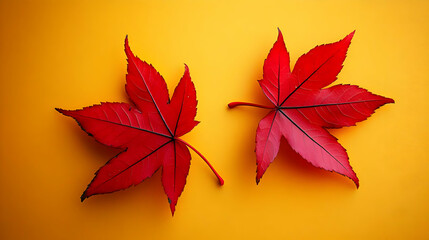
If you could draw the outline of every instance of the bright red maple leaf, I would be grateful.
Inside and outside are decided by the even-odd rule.
[[[354,31],[343,39],[335,43],[317,46],[298,59],[291,73],[289,54],[286,48],[281,31],[279,30],[278,38],[264,63],[263,72],[263,78],[259,83],[265,95],[269,99],[273,106],[263,106],[258,104],[239,102],[233,102],[228,105],[231,109],[241,105],[272,109],[260,122],[256,134],[256,145],[257,173],[256,178],[257,184],[278,153],[281,137],[285,138],[293,149],[314,166],[339,173],[350,178],[359,188],[359,180],[349,163],[346,151],[325,128],[338,128],[355,125],[355,123],[366,119],[379,107],[387,103],[394,103],[392,99],[373,94],[366,90],[354,85],[336,85],[328,88],[324,88],[336,80],[346,56]]]
[[[194,148],[179,137],[193,129],[199,122],[195,121],[197,100],[195,88],[186,65],[184,74],[170,99],[167,87],[163,78],[154,67],[134,56],[130,49],[126,37],[125,42],[125,50],[128,62],[128,73],[126,77],[126,91],[134,105],[123,103],[105,103],[72,111],[57,109],[60,113],[74,118],[84,131],[101,143],[108,146],[123,149],[123,151],[98,170],[95,177],[81,196],[81,201],[93,195],[114,192],[138,184],[155,173],[162,166],[162,183],[173,215],[178,198],[181,194],[184,188],[190,165],[191,156],[187,146],[194,150],[209,166],[218,178],[220,184],[223,185],[223,181],[207,160]]]

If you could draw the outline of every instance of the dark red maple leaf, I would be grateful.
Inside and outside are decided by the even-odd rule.
[[[154,67],[141,60],[130,51],[127,37],[124,44],[128,62],[128,73],[126,77],[126,91],[134,105],[123,103],[104,103],[72,111],[57,109],[60,113],[74,118],[84,131],[101,143],[108,146],[123,149],[123,151],[98,170],[95,177],[81,196],[81,201],[93,195],[113,192],[138,184],[147,178],[152,176],[156,171],[162,167],[162,183],[170,204],[171,213],[174,214],[178,198],[181,194],[184,188],[190,165],[191,156],[188,147],[195,151],[209,166],[218,178],[220,185],[224,183],[222,179],[202,154],[179,137],[193,129],[199,122],[195,121],[197,100],[195,88],[190,76],[188,68],[185,64],[185,72],[174,92],[170,101],[167,87],[163,78]]]
[[[286,48],[281,31],[279,30],[278,38],[264,63],[263,72],[263,78],[259,83],[265,95],[271,102],[273,106],[265,106],[257,104],[240,102],[233,102],[227,105],[231,108],[243,105],[270,109],[271,110],[260,122],[256,132],[257,184],[278,153],[281,137],[285,138],[293,149],[314,166],[338,173],[350,177],[359,188],[359,180],[349,163],[346,151],[325,128],[338,128],[355,125],[355,123],[366,119],[379,107],[387,103],[394,103],[392,99],[373,94],[366,90],[354,85],[336,85],[328,88],[324,88],[336,80],[346,56],[354,31],[343,39],[335,43],[317,46],[298,59],[292,72],[290,70],[290,63],[289,54]]]

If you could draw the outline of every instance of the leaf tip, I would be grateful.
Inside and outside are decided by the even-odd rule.
[[[359,185],[359,180],[356,176],[356,179],[352,179],[355,184],[357,190],[358,188],[359,190],[360,183]]]
[[[279,27],[277,28],[278,30],[278,42],[279,40],[283,41],[283,36],[281,31]]]
[[[65,110],[60,108],[55,108],[55,110],[62,114],[66,116],[70,116],[70,112],[73,112],[69,110]]]
[[[124,42],[125,51],[128,58],[131,53],[131,50],[129,46],[128,34],[127,36],[126,34],[125,43]]]
[[[356,175],[356,174],[352,169],[352,174],[351,176],[347,175],[344,175],[347,177],[351,179],[354,183],[356,187],[356,189],[359,189],[360,184],[359,183],[359,179]]]
[[[186,63],[184,63],[185,69],[184,76],[188,76],[190,79],[190,75],[189,68]]]
[[[86,196],[86,191],[81,195],[80,199],[82,203],[87,197],[88,199],[88,196]]]
[[[354,30],[344,38],[343,41],[350,42],[351,42],[352,38],[353,38],[356,31],[357,30]]]
[[[168,197],[168,201],[170,205],[170,208],[172,216],[174,216],[175,210],[175,208],[177,201],[174,201],[174,202],[169,198]]]
[[[256,177],[256,183],[258,186],[266,170],[266,167],[265,170],[262,166],[261,168],[261,164],[257,162]]]

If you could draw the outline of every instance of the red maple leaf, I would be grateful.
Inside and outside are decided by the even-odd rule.
[[[179,137],[193,129],[199,122],[195,121],[197,100],[195,88],[186,65],[184,74],[174,92],[170,101],[167,87],[163,78],[154,67],[134,56],[130,49],[126,37],[125,42],[125,51],[128,59],[128,73],[126,77],[126,91],[134,105],[123,103],[105,103],[72,111],[57,109],[60,113],[74,118],[84,131],[101,143],[108,146],[123,149],[123,151],[98,170],[95,177],[81,196],[81,201],[93,195],[114,192],[135,185],[152,176],[156,171],[162,167],[162,183],[169,202],[171,211],[173,215],[177,201],[184,188],[190,165],[191,156],[188,147],[195,151],[209,166],[218,178],[220,184],[223,185],[223,181],[203,155]]]
[[[314,166],[339,173],[350,178],[359,188],[359,180],[349,163],[346,151],[325,128],[338,128],[355,125],[355,123],[366,119],[379,107],[387,103],[394,103],[392,99],[373,94],[366,90],[354,85],[336,85],[328,88],[324,88],[336,80],[346,56],[347,51],[354,33],[353,32],[340,41],[330,44],[317,46],[298,59],[292,72],[290,70],[290,63],[289,54],[285,46],[282,34],[279,29],[278,38],[264,63],[263,72],[263,78],[259,83],[265,95],[271,102],[273,106],[265,106],[257,104],[240,102],[233,102],[227,105],[231,108],[242,105],[266,108],[272,110],[260,121],[256,135],[256,145],[257,173],[256,178],[257,184],[278,153],[281,136],[285,138],[293,149]]]

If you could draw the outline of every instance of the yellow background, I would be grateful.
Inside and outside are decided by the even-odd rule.
[[[0,191],[0,239],[168,239],[331,239],[427,239],[429,215],[428,93],[429,57],[429,1],[226,1],[10,1],[0,1],[0,102],[1,106]],[[112,194],[92,197],[81,204],[79,197],[92,178],[94,172],[119,151],[99,144],[85,134],[71,118],[67,118],[54,111],[54,107],[74,109],[105,101],[128,101],[124,90],[126,63],[123,44],[127,33],[134,53],[156,66],[166,80],[171,94],[183,72],[185,63],[189,65],[199,101],[197,118],[202,123],[184,138],[206,156],[225,179],[225,185],[220,188],[209,169],[194,152],[187,185],[178,203],[176,214],[172,217],[158,174],[136,187]],[[266,114],[266,110],[247,108],[228,110],[226,104],[233,101],[267,102],[256,81],[262,77],[263,62],[277,36],[277,26],[282,30],[293,64],[299,56],[318,44],[334,42],[357,29],[338,82],[356,84],[373,92],[395,99],[396,103],[382,107],[368,120],[350,128],[331,131],[348,151],[351,163],[361,182],[360,190],[356,190],[352,181],[339,175],[314,168],[294,153],[286,143],[258,186],[255,182],[254,138],[258,122]]]

